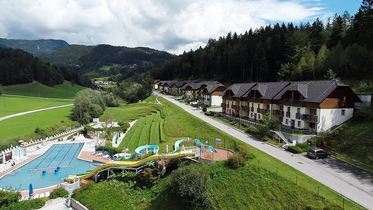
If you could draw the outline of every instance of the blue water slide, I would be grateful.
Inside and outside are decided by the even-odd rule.
[[[175,144],[174,145],[174,152],[181,150],[180,149],[180,144],[186,140],[182,139],[180,140],[176,140]]]
[[[144,155],[146,150],[150,151],[150,152],[154,151],[158,151],[159,150],[159,146],[155,144],[152,144],[148,145],[143,145],[136,148],[135,151],[136,155],[142,156],[143,155]]]
[[[208,152],[215,153],[216,151],[216,149],[212,146],[203,144],[200,139],[195,139],[195,140],[194,142],[197,147],[208,147],[206,148],[210,151]]]

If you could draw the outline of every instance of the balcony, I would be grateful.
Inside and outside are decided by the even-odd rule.
[[[240,108],[240,106],[238,105],[232,105],[232,109],[239,110]]]
[[[257,108],[257,112],[260,113],[264,114],[268,112],[268,110],[267,109],[263,109]]]
[[[282,110],[273,110],[273,114],[279,116],[279,117],[283,117],[284,115],[284,111]]]
[[[302,116],[303,120],[304,120],[311,123],[318,123],[318,116],[316,115],[305,114]]]
[[[301,101],[297,100],[289,100],[289,104],[292,106],[302,107],[303,105],[303,103]]]

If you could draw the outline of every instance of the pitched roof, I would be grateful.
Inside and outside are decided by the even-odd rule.
[[[259,92],[261,95],[261,99],[266,99],[270,100],[272,99],[282,90],[290,83],[288,82],[270,82],[268,83],[258,83],[249,91],[243,95],[243,97],[247,97],[250,92],[255,90]]]
[[[241,97],[252,88],[257,84],[255,83],[235,83],[230,86],[224,91],[223,96],[228,91],[232,91],[234,95],[232,96],[235,97]]]
[[[210,94],[216,90],[217,88],[222,87],[226,87],[222,84],[210,84],[208,85],[207,85],[205,89],[206,89],[209,94]]]
[[[189,86],[194,90],[201,88],[204,85],[208,86],[207,85],[221,84],[220,82],[216,81],[193,81],[188,83],[187,83],[181,88],[184,89]]]
[[[280,100],[284,94],[288,91],[297,91],[305,98],[301,101],[305,102],[320,103],[338,87],[347,87],[349,86],[337,80],[321,80],[319,81],[302,81],[292,82],[278,94],[276,95],[275,100]]]

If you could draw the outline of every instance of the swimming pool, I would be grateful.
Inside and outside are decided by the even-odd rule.
[[[34,189],[48,187],[63,182],[64,179],[71,175],[81,174],[98,166],[99,164],[89,162],[77,159],[78,156],[83,146],[83,143],[69,143],[65,144],[57,144],[53,145],[41,156],[0,179],[0,188],[23,191],[21,190],[28,190],[29,184],[32,184]],[[58,167],[59,169],[55,171]]]

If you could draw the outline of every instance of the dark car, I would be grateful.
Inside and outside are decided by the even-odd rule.
[[[325,150],[317,148],[312,148],[314,149],[309,149],[307,153],[307,156],[312,159],[318,159],[327,158],[329,155]]]

